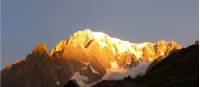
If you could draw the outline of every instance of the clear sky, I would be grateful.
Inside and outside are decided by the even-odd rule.
[[[1,51],[2,67],[17,60],[24,58],[28,53],[30,53],[37,43],[42,42],[47,43],[49,50],[60,40],[64,39],[73,33],[84,28],[90,28],[94,31],[100,31],[108,34],[113,37],[115,37],[132,42],[138,43],[148,41],[155,42],[161,39],[168,40],[173,40],[185,46],[192,44],[196,40],[198,40],[198,0],[2,0],[1,6],[1,22],[2,26],[1,33]]]

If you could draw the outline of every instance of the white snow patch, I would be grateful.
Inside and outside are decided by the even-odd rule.
[[[118,69],[119,67],[116,61],[112,61],[114,62],[111,62],[111,68],[114,69]]]
[[[89,85],[91,86],[103,80],[120,80],[126,78],[124,77],[132,76],[130,77],[134,78],[139,75],[144,75],[147,69],[150,64],[151,63],[143,62],[139,62],[139,63],[136,67],[132,67],[127,69],[119,68],[115,68],[107,69],[107,70],[106,74],[102,77],[102,79],[97,81],[90,84]]]
[[[138,49],[142,49],[150,43],[147,42],[143,42],[145,43],[140,43],[136,44],[136,45]]]
[[[111,48],[113,53],[116,54],[116,51],[114,47]]]
[[[93,32],[92,34],[94,38],[98,40],[103,38],[103,37],[107,36],[107,35],[101,32]]]
[[[100,74],[98,71],[96,71],[91,65],[90,69],[91,69],[93,73]]]
[[[75,72],[73,76],[72,75],[71,80],[76,80],[78,84],[82,87],[88,87],[88,85],[84,82],[88,80],[88,79],[86,76],[80,75],[80,72]]]
[[[134,67],[127,69],[111,69],[107,70],[107,72],[102,79],[107,80],[119,80],[124,78],[130,76],[133,78],[137,77],[136,76],[145,74],[146,69],[147,69],[150,64],[150,63],[145,62],[141,62],[135,67]]]
[[[99,44],[102,48],[107,46],[107,43],[103,41],[99,41]]]
[[[138,57],[137,55],[138,58],[137,59],[141,58],[143,54],[143,51],[137,51]]]

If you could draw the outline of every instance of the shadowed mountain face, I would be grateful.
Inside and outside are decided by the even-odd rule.
[[[93,87],[198,87],[199,71],[199,47],[198,43],[197,43],[193,45],[175,52],[169,55],[169,56],[162,60],[156,61],[149,66],[145,75],[143,76],[138,76],[138,77],[133,79],[130,77],[125,78],[122,80],[115,80],[109,81],[105,80],[94,85]]]
[[[93,83],[102,79],[106,75],[108,70],[127,70],[128,68],[137,66],[141,61],[150,63],[155,60],[160,60],[160,58],[169,54],[177,50],[181,50],[181,46],[173,41],[169,42],[161,40],[156,43],[145,42],[140,44],[132,43],[115,38],[113,38],[103,33],[99,32],[93,32],[89,30],[85,30],[83,31],[79,31],[75,33],[65,40],[60,41],[50,52],[46,49],[46,45],[42,44],[38,44],[31,54],[29,54],[25,59],[18,62],[10,65],[4,68],[1,72],[1,86],[4,87],[63,87],[68,81],[75,80],[81,86],[88,86]]]

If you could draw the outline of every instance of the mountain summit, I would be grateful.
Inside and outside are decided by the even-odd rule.
[[[123,41],[119,39],[110,37],[110,36],[101,32],[94,32],[88,29],[76,32],[68,38],[57,43],[55,47],[49,52],[44,44],[40,44],[23,60],[6,68],[1,71],[1,75],[2,87],[61,87],[65,84],[70,80],[73,79],[77,81],[79,85],[83,86],[87,86],[96,82],[102,79],[106,79],[106,77],[110,71],[114,71],[118,72],[118,71],[122,73],[127,71],[128,69],[136,67],[142,62],[150,63],[156,60],[163,58],[172,52],[181,49],[181,45],[180,45],[173,41],[169,42],[162,40],[156,43],[152,43],[148,42],[138,44],[136,43],[131,43],[127,41]]]
[[[127,66],[132,64],[134,65],[138,63],[140,61],[152,62],[154,60],[166,55],[172,51],[175,50],[179,49],[182,47],[180,45],[173,41],[169,42],[162,40],[155,43],[146,42],[141,44],[131,43],[127,41],[123,41],[119,39],[110,37],[110,36],[101,32],[92,32],[91,30],[87,29],[85,30],[76,32],[66,40],[63,40],[58,43],[51,51],[51,55],[58,55],[62,57],[65,57],[80,60],[84,62],[88,62],[92,64],[95,60],[95,65],[98,61],[98,63],[104,63],[99,65],[101,65],[106,68],[123,68]]]

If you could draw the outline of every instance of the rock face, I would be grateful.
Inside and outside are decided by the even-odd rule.
[[[44,44],[39,44],[33,51],[33,52],[26,57],[26,59],[19,62],[8,67],[7,67],[1,71],[1,82],[2,82],[1,86],[4,87],[61,87],[73,76],[75,72],[80,72],[81,75],[88,74],[84,76],[87,76],[88,78],[92,78],[93,76],[93,79],[85,81],[85,83],[89,83],[90,81],[100,79],[101,74],[97,74],[92,72],[90,69],[91,66],[90,65],[86,65],[78,61],[70,59],[57,58],[53,57],[48,53]],[[95,75],[95,79],[94,77]]]
[[[133,78],[128,77],[122,80],[118,80],[108,81],[105,80],[94,85],[93,87],[199,87],[199,70],[198,72],[199,66],[199,61],[198,63],[199,57],[199,46],[198,44],[194,44],[194,45],[188,47],[177,51],[171,54],[167,57],[158,62],[151,67],[149,67],[149,69],[144,76],[141,76],[133,79]]]
[[[4,87],[62,87],[71,79],[75,79],[80,81],[77,82],[83,86],[88,86],[86,85],[101,79],[105,74],[107,69],[121,69],[121,68],[125,69],[129,67],[133,67],[138,64],[139,61],[151,62],[156,59],[160,59],[163,56],[167,55],[173,51],[181,49],[181,46],[173,41],[169,42],[161,40],[154,44],[149,42],[138,44],[125,41],[115,38],[113,38],[103,33],[99,32],[93,32],[87,29],[83,31],[79,31],[75,33],[67,39],[59,42],[50,52],[46,49],[46,45],[42,44],[37,45],[31,54],[30,54],[23,60],[15,64],[12,64],[4,68],[1,72],[1,82],[2,80],[1,86]]]

